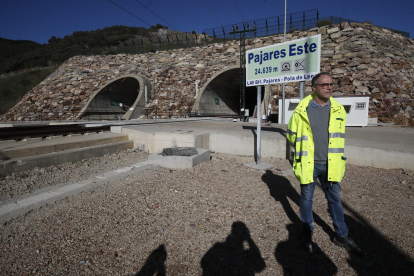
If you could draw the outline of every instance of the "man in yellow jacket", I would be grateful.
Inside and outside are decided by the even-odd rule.
[[[345,223],[340,194],[340,183],[344,175],[346,158],[344,156],[346,112],[344,107],[331,97],[334,84],[330,74],[323,72],[316,75],[312,80],[312,89],[314,93],[302,99],[296,108],[289,122],[287,137],[295,151],[293,166],[294,173],[301,185],[300,208],[300,215],[303,226],[303,233],[302,242],[304,247],[312,249],[313,218],[312,203],[316,182],[318,178],[328,201],[329,211],[336,234],[334,238],[334,243],[356,253],[363,252],[358,246],[348,235],[348,229]]]

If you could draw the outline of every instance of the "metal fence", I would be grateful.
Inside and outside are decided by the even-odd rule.
[[[239,37],[235,34],[239,31],[250,31],[246,33],[246,38],[250,38],[284,33],[284,26],[285,16],[283,15],[267,18],[249,21],[209,29],[205,29],[203,33],[213,38],[233,39]],[[289,14],[286,15],[286,31],[303,30],[315,27],[317,21],[319,16],[318,10],[315,9],[307,11]]]
[[[182,33],[176,32],[170,33],[168,32],[161,35],[151,35],[143,37],[137,37],[124,42],[122,44],[115,46],[109,46],[92,49],[81,49],[76,51],[77,56],[78,55],[112,54],[122,53],[129,54],[139,54],[149,52],[154,52],[160,50],[167,50],[187,48],[198,46],[203,46],[207,44],[206,37],[204,34],[188,33]]]
[[[203,33],[209,37],[215,39],[238,39],[238,31],[246,31],[246,38],[250,38],[259,37],[284,33],[284,27],[285,15],[279,15],[279,16],[243,22],[209,29],[205,29]],[[357,21],[340,17],[331,16],[329,17],[320,17],[317,9],[289,14],[286,15],[286,31],[287,33],[296,31],[312,29],[313,28],[320,27],[322,24],[327,25],[340,24],[344,22],[352,23]],[[381,27],[391,30],[404,36],[409,37],[410,33],[396,30],[384,27]]]
[[[201,46],[226,40],[239,39],[239,35],[236,31],[246,31],[246,38],[260,37],[284,33],[284,25],[285,15],[278,16],[248,21],[204,30],[202,34],[196,34],[195,32],[187,33],[183,33],[175,31],[169,31],[165,30],[162,34],[139,37],[123,42],[123,44],[116,46],[110,46],[92,49],[87,49],[77,50],[76,54],[81,55],[108,54],[116,54],[120,53],[133,54],[137,54],[149,52],[154,52],[158,50],[168,50]],[[317,9],[288,14],[286,16],[286,33],[302,30],[306,30],[321,26],[322,22],[327,25],[340,24],[344,22],[352,23],[357,21],[340,17],[331,16],[327,17],[320,17]],[[409,38],[410,33],[383,27],[381,27],[391,30],[404,36]]]

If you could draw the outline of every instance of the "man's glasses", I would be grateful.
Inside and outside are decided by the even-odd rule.
[[[329,87],[327,86],[334,87],[335,84],[333,83],[325,83],[321,84],[315,84],[317,85],[324,88],[325,88]]]

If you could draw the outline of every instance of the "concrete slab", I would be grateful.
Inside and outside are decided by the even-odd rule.
[[[260,170],[264,170],[268,169],[272,167],[274,167],[274,165],[266,163],[262,163],[258,164],[255,162],[256,163],[252,163],[244,164],[244,166]]]
[[[1,123],[0,124],[0,128],[4,128],[13,127],[13,124]]]
[[[157,152],[149,156],[148,161],[151,164],[157,165],[165,168],[178,169],[182,169],[191,168],[197,165],[210,160],[210,150],[197,148],[198,155],[188,156],[162,156],[162,151]]]
[[[43,154],[58,152],[94,146],[107,144],[124,141],[128,141],[128,136],[124,134],[120,134],[108,132],[101,133],[96,133],[88,135],[83,135],[61,136],[46,140],[39,138],[28,139],[25,141],[4,141],[0,142],[0,160],[6,160],[25,157],[28,156],[33,156]]]
[[[3,161],[0,161],[0,175],[3,176],[32,169],[36,167],[40,168],[68,162],[74,162],[93,157],[103,156],[103,155],[114,152],[118,150],[124,150],[133,148],[133,144],[130,140],[102,145],[94,146],[64,151],[50,153],[11,159]]]

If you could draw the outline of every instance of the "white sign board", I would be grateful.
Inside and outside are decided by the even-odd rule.
[[[252,86],[311,80],[314,76],[320,72],[321,40],[321,34],[313,36],[251,50],[246,51],[246,86]]]
[[[334,99],[344,106],[346,113],[347,120],[345,126],[367,126],[368,124],[369,99],[369,97],[335,97]],[[285,120],[289,121],[297,105],[299,104],[300,100],[299,98],[291,98],[289,99],[285,99],[285,106],[288,106],[285,109]],[[279,118],[278,123],[281,124],[281,113],[279,113]],[[279,99],[279,108],[282,104],[282,99]]]

